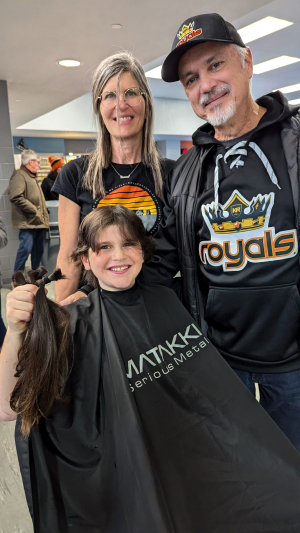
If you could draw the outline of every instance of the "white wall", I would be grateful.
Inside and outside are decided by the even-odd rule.
[[[189,101],[185,100],[180,100],[161,98],[155,98],[155,111],[154,134],[159,135],[191,136],[196,129],[204,123],[203,121],[196,116],[192,109]]]
[[[44,131],[94,133],[96,130],[93,120],[92,103],[91,94],[89,93],[81,97],[25,124],[19,127],[20,134],[22,130],[32,130],[33,135],[37,135],[38,130]],[[203,123],[194,113],[188,100],[161,98],[155,98],[155,111],[154,134],[159,135],[191,136],[194,131]]]

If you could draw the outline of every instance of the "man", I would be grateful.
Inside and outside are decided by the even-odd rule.
[[[40,264],[43,252],[44,229],[49,228],[49,219],[44,197],[41,189],[38,183],[37,174],[40,164],[38,155],[34,151],[26,150],[21,153],[21,165],[20,169],[15,171],[11,177],[8,189],[8,193],[12,206],[12,225],[14,229],[19,229],[19,238],[20,242],[14,266],[14,273],[19,270],[24,271],[27,258],[31,253],[31,261],[32,269],[36,269]]]
[[[177,33],[170,53],[163,64],[162,77],[167,82],[180,80],[196,114],[208,122],[193,134],[194,147],[181,157],[166,180],[164,188],[164,219],[156,236],[157,247],[154,262],[143,270],[146,280],[171,285],[173,276],[180,270],[182,278],[182,301],[206,334],[251,392],[255,394],[255,382],[259,384],[261,404],[300,452],[300,335],[299,258],[298,250],[299,232],[299,170],[297,155],[300,137],[300,121],[298,108],[289,104],[279,91],[253,101],[250,84],[253,71],[251,51],[244,44],[235,28],[216,14],[206,14],[187,19]]]

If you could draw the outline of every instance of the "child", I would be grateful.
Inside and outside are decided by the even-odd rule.
[[[85,218],[80,227],[78,246],[73,255],[74,262],[81,259],[89,276],[99,288],[67,308],[68,312],[51,302],[48,313],[43,281],[17,287],[8,298],[8,331],[0,362],[0,411],[2,419],[13,419],[21,412],[23,433],[31,432],[28,440],[21,437],[17,426],[17,442],[21,468],[29,506],[32,510],[35,533],[287,533],[300,531],[300,456],[204,336],[171,290],[138,284],[136,278],[144,261],[151,258],[154,243],[145,233],[142,222],[134,213],[121,206],[107,206],[96,209]],[[13,378],[19,350],[18,378]],[[21,335],[26,343],[21,346]]]

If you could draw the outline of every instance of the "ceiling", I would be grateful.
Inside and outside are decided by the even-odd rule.
[[[185,19],[200,12],[199,1],[185,0],[184,4],[178,0],[155,0],[147,1],[135,0],[108,2],[101,0],[9,0],[0,0],[1,31],[0,36],[0,79],[8,81],[12,131],[14,135],[38,135],[38,131],[17,130],[16,128],[89,92],[93,71],[103,58],[121,49],[129,49],[147,69],[159,65],[170,49],[176,30]],[[300,0],[276,0],[272,2],[257,0],[245,0],[201,0],[201,12],[217,12],[240,28],[269,15],[293,21],[294,25],[256,41],[250,44],[256,63],[281,55],[289,55],[300,57]],[[282,86],[300,82],[300,62],[268,73],[254,76],[253,89],[255,97]],[[167,84],[160,80],[151,79],[150,84],[155,97],[186,99],[179,83]],[[73,58],[82,61],[81,67],[72,69],[59,66],[56,61],[65,58]],[[122,23],[122,28],[116,31],[110,27],[115,23]],[[290,98],[297,98],[300,94],[294,92]]]

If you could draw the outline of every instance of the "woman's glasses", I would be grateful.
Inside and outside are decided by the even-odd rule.
[[[140,91],[140,89],[135,87],[131,88],[128,88],[124,93],[120,93],[120,95],[127,104],[133,107],[138,105],[141,101],[144,93]],[[112,109],[112,108],[116,107],[117,103],[117,93],[114,91],[104,91],[98,98],[100,102],[104,107]]]

